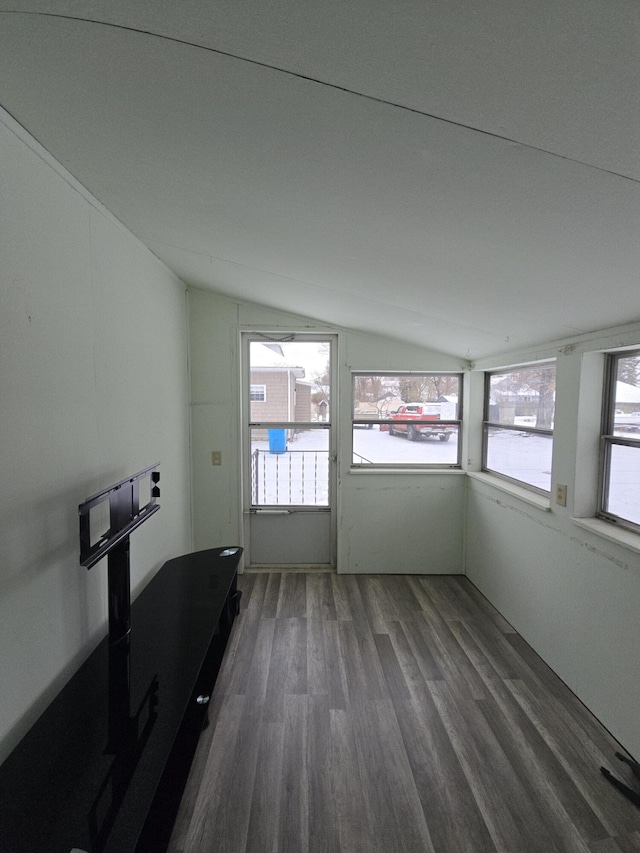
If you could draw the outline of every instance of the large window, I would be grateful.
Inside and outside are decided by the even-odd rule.
[[[554,418],[556,369],[555,362],[546,362],[486,374],[483,469],[524,485],[543,493],[550,493]]]
[[[626,527],[640,531],[640,350],[629,352],[613,354],[608,357],[608,362],[603,421],[600,516]]]
[[[353,467],[460,467],[462,375],[445,373],[353,373],[352,433],[353,437]]]

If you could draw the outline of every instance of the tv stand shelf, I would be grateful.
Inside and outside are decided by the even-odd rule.
[[[0,768],[0,850],[7,853],[69,853],[74,848],[92,853],[159,853],[166,847],[199,736],[207,714],[207,698],[213,686],[238,606],[237,571],[241,548],[208,549],[167,561],[131,605],[131,634],[114,644],[105,637]]]

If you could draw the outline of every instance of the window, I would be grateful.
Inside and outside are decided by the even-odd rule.
[[[551,488],[551,472],[555,399],[556,366],[554,361],[513,368],[508,371],[486,373],[483,463],[482,469],[525,485],[539,492],[549,493]]]
[[[640,532],[640,349],[632,352],[613,354],[608,356],[603,417],[601,494],[599,516],[613,522]]]
[[[256,385],[252,384],[250,387],[250,402],[266,402],[266,385]]]
[[[462,392],[462,374],[444,373],[354,373],[352,417],[353,453],[352,467],[356,468],[375,467],[434,467],[447,468],[460,467]]]

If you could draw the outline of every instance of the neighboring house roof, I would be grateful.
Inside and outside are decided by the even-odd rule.
[[[305,372],[304,368],[292,366],[284,365],[279,366],[275,365],[269,366],[257,366],[253,363],[251,366],[251,373],[277,373],[288,372],[294,375],[297,381],[304,378]],[[309,382],[305,383],[300,383],[297,384],[314,384]]]
[[[251,371],[267,372],[268,371],[289,371],[298,379],[304,378],[305,374],[304,368],[290,363],[283,354],[280,345],[267,343],[258,343],[251,346]]]

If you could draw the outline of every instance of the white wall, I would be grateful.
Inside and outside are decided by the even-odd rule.
[[[557,357],[557,393],[552,483],[568,484],[568,505],[565,509],[551,501],[546,508],[536,506],[485,480],[468,479],[466,574],[627,749],[640,756],[640,734],[638,711],[640,707],[640,666],[637,659],[640,646],[640,545],[635,534],[617,534],[604,522],[592,521],[586,530],[571,518],[589,518],[595,512],[603,358],[602,349],[640,344],[640,326],[600,333],[532,351],[511,354],[475,365],[485,369],[552,356]],[[473,374],[474,398],[481,399],[482,375]],[[479,464],[479,447],[472,447],[473,468]]]
[[[443,574],[463,574],[463,527],[465,508],[465,476],[451,472],[435,473],[404,472],[394,473],[354,472],[343,476],[339,502],[338,545],[338,571],[354,573]]]
[[[191,412],[193,479],[193,514],[194,546],[196,550],[240,544],[240,492],[238,322],[238,306],[226,298],[191,288],[188,295],[191,354]],[[220,451],[222,464],[214,467],[211,460],[212,451]]]
[[[461,361],[423,349],[347,330],[326,329],[311,319],[282,313],[253,304],[237,303],[213,293],[192,289],[189,293],[191,339],[194,508],[194,532],[196,548],[241,543],[240,445],[239,408],[240,385],[239,340],[241,330],[299,331],[313,333],[338,332],[338,406],[332,406],[333,417],[338,419],[337,571],[342,572],[422,572],[461,573],[463,561],[464,476],[457,472],[405,473],[351,472],[350,412],[351,408],[351,370],[464,370]],[[211,465],[211,451],[222,451],[223,466],[215,467]]]
[[[2,760],[106,630],[106,560],[88,572],[78,563],[78,504],[93,492],[160,460],[162,509],[131,537],[132,585],[137,592],[166,559],[191,549],[187,322],[184,286],[5,114],[0,115],[0,350],[0,598],[0,760]]]

